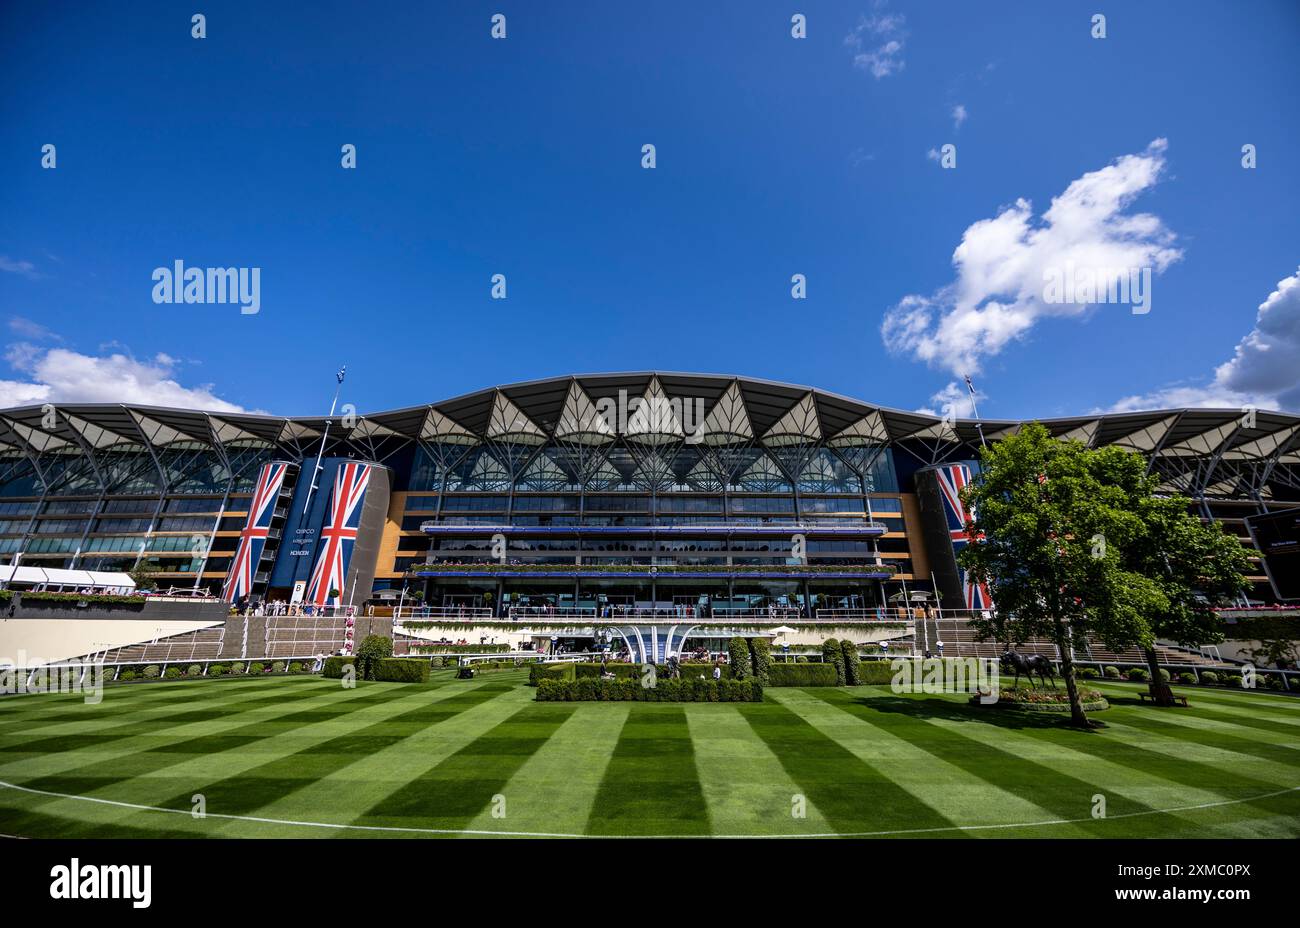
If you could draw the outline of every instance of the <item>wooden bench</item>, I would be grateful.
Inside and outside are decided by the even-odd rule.
[[[1173,693],[1167,685],[1163,687],[1164,693],[1159,692],[1154,685],[1149,685],[1147,693],[1139,693],[1140,701],[1144,702],[1150,700],[1157,702],[1162,697],[1171,701],[1184,707],[1189,707],[1188,701],[1186,696]]]

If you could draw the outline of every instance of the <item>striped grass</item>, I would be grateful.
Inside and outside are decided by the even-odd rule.
[[[771,689],[761,704],[536,703],[522,673],[506,672],[463,682],[442,671],[427,685],[363,683],[350,690],[317,677],[175,682],[110,687],[101,705],[86,705],[77,697],[34,695],[0,700],[0,782],[0,833],[52,837],[212,837],[510,835],[674,836],[1297,837],[1300,830],[1300,700],[1274,694],[1186,688],[1191,708],[1161,709],[1139,704],[1139,685],[1098,682],[1112,704],[1096,733],[1066,729],[1061,721],[970,707],[962,696],[893,694],[887,687]]]

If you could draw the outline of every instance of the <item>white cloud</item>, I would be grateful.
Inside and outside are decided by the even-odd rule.
[[[975,418],[976,401],[986,399],[986,395],[977,390],[973,398],[968,389],[953,380],[929,398],[932,405],[918,409],[917,412],[949,419],[960,418]]]
[[[905,65],[902,55],[907,34],[904,29],[905,19],[904,15],[883,12],[884,4],[877,2],[877,12],[870,17],[862,16],[858,25],[844,40],[845,44],[855,50],[853,62],[855,67],[869,72],[878,79],[892,75],[903,69]]]
[[[247,410],[214,395],[212,383],[183,387],[175,378],[176,361],[161,353],[151,360],[141,361],[120,352],[98,358],[62,348],[45,349],[23,341],[7,347],[5,358],[13,369],[28,376],[26,381],[0,380],[0,408],[46,403],[122,403],[163,406],[224,412],[243,412]]]
[[[968,117],[968,113],[964,104],[957,104],[952,110],[951,114],[953,121],[954,130],[959,130]]]
[[[930,295],[909,294],[888,310],[880,330],[887,349],[960,374],[978,372],[982,358],[997,355],[1013,341],[1025,336],[1042,317],[1076,317],[1088,311],[1089,301],[1049,302],[1043,298],[1045,273],[1069,267],[1103,269],[1151,268],[1158,274],[1183,256],[1173,244],[1174,236],[1155,215],[1125,213],[1134,199],[1157,183],[1165,164],[1165,139],[1155,139],[1143,153],[1123,156],[1108,166],[1075,179],[1039,218],[1035,216],[1030,202],[1021,198],[992,218],[969,225],[952,257],[956,278]],[[1128,306],[1110,311],[1130,313]]]
[[[43,325],[32,320],[17,315],[9,319],[8,324],[9,329],[21,337],[42,341],[62,341],[62,338]]]
[[[1300,410],[1300,269],[1295,274],[1280,281],[1276,288],[1258,308],[1255,326],[1237,345],[1232,358],[1217,367],[1210,382],[1202,385],[1186,384],[1170,385],[1147,394],[1125,397],[1112,406],[1112,411],[1121,411],[1189,407],[1239,408],[1246,406],[1275,409]]]
[[[35,270],[35,266],[29,261],[13,259],[5,255],[0,255],[0,271],[18,274],[33,280],[38,279],[41,275]]]

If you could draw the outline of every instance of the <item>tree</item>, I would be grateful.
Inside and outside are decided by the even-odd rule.
[[[754,678],[761,686],[766,687],[770,685],[770,676],[771,656],[770,641],[763,637],[754,637],[749,640],[752,669]]]
[[[860,684],[859,665],[859,650],[856,644],[847,638],[841,640],[841,647],[844,669],[845,685],[856,686]]]
[[[1141,537],[1120,552],[1122,563],[1152,579],[1162,594],[1164,608],[1155,608],[1145,616],[1151,633],[1141,642],[1153,682],[1161,679],[1155,643],[1157,638],[1172,640],[1181,645],[1193,647],[1223,641],[1223,620],[1214,612],[1214,606],[1229,601],[1251,586],[1245,576],[1250,566],[1246,551],[1236,538],[1225,533],[1217,523],[1204,523],[1189,510],[1189,501],[1181,496],[1155,497],[1156,478],[1143,472],[1138,480],[1124,473],[1133,509],[1139,514],[1145,530]],[[1156,685],[1153,690],[1156,704],[1173,705],[1173,694],[1167,685]]]
[[[381,659],[391,657],[393,653],[393,644],[390,637],[378,635],[368,635],[361,643],[357,650],[354,662],[357,679],[366,680],[374,680],[377,662]]]
[[[988,620],[972,620],[978,634],[1013,644],[1037,637],[1050,639],[1058,650],[1074,726],[1091,727],[1082,707],[1073,660],[1074,640],[1095,637],[1113,650],[1124,650],[1145,640],[1151,635],[1144,616],[1168,609],[1168,601],[1155,582],[1122,562],[1120,552],[1145,534],[1141,517],[1130,510],[1128,495],[1107,478],[1115,468],[1145,467],[1141,459],[1115,447],[1091,451],[1078,442],[1057,441],[1041,424],[1032,423],[982,452],[980,477],[964,490],[964,501],[974,517],[966,530],[972,542],[963,548],[959,559],[972,581],[987,584],[997,609]]]
[[[158,564],[143,560],[126,573],[133,580],[137,591],[151,590],[157,588],[157,580],[156,575],[159,571]]]

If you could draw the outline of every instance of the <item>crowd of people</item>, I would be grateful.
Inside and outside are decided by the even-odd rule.
[[[233,614],[241,616],[292,616],[315,617],[325,616],[334,617],[340,616],[355,617],[358,609],[354,606],[327,606],[306,602],[287,602],[282,600],[260,601],[253,602],[245,597],[235,602],[232,607]]]

